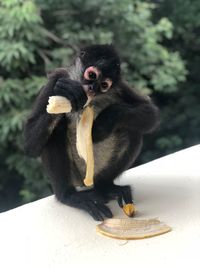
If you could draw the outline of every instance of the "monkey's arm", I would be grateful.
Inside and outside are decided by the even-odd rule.
[[[33,114],[29,117],[25,125],[24,130],[24,149],[27,155],[31,156],[32,157],[36,157],[40,156],[41,152],[49,137],[53,128],[55,124],[56,126],[56,118],[51,115],[44,112],[43,113],[37,114],[38,115]],[[59,120],[59,118],[57,115],[57,120]]]
[[[72,105],[72,110],[75,111],[81,109],[87,100],[87,96],[79,83],[68,78],[68,72],[64,69],[58,69],[51,74],[50,74],[48,84],[42,88],[34,104],[32,112],[24,126],[24,144],[25,152],[30,156],[36,157],[40,155],[47,141],[53,130],[56,126],[58,122],[64,115],[52,115],[47,113],[46,109],[48,102],[50,96],[59,95],[64,96],[69,99]],[[62,82],[64,78],[65,83]]]
[[[134,88],[130,87],[126,82],[120,82],[119,86],[117,89],[118,94],[122,101],[122,105],[113,107],[113,112],[116,113],[115,120],[119,118],[122,124],[130,129],[133,129],[143,134],[150,132],[155,129],[158,124],[159,120],[159,111],[156,105],[155,106],[150,97],[142,94]]]
[[[106,217],[112,217],[111,211],[105,206],[104,199],[93,189],[87,190],[80,192],[76,191],[76,189],[73,184],[73,177],[82,178],[74,163],[67,152],[70,140],[66,139],[66,134],[68,125],[65,123],[65,119],[64,117],[59,121],[57,126],[50,137],[47,144],[44,148],[41,155],[42,161],[45,168],[51,180],[52,187],[57,199],[61,202],[70,206],[82,209],[86,211],[96,220],[102,220]]]
[[[53,77],[50,76],[49,80],[46,86],[43,86],[35,102],[31,113],[26,122],[24,126],[24,133],[23,131],[24,139],[24,147],[25,151],[29,156],[36,157],[40,155],[42,150],[50,135],[60,116],[51,115],[46,112],[46,107],[48,103],[49,96],[55,95],[53,89],[59,76],[54,75]]]
[[[125,128],[129,130],[129,131],[133,130],[137,132],[142,134],[147,133],[151,131],[156,127],[158,120],[158,110],[151,101],[146,102],[134,104],[132,105],[124,103],[120,104],[113,104],[108,107],[101,113],[99,115],[96,119],[93,126],[93,141],[98,142],[104,139],[109,135],[115,130]]]

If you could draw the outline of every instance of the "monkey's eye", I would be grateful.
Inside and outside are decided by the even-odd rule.
[[[112,81],[109,79],[104,80],[101,84],[101,92],[103,92],[103,93],[108,91],[110,88],[112,84]]]
[[[107,82],[102,82],[101,85],[102,89],[106,90],[108,87],[109,86]]]
[[[91,71],[90,73],[89,71],[89,76],[90,80],[96,80],[97,76],[96,73]]]
[[[95,67],[91,66],[87,68],[84,73],[84,78],[87,80],[93,81],[97,80],[100,74],[100,71]]]

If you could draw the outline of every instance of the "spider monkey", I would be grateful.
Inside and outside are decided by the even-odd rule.
[[[112,213],[106,205],[107,201],[111,199],[117,199],[120,207],[125,203],[133,203],[131,190],[129,186],[120,186],[113,183],[114,179],[119,176],[122,172],[132,167],[135,160],[141,149],[143,135],[150,132],[156,127],[158,120],[158,109],[153,103],[150,97],[141,95],[134,89],[129,86],[121,77],[120,60],[115,48],[111,45],[93,45],[80,49],[72,65],[69,69],[57,69],[49,75],[47,84],[43,86],[33,106],[32,112],[25,123],[24,132],[24,145],[25,151],[29,156],[36,157],[41,156],[42,162],[50,178],[55,195],[59,201],[67,205],[85,210],[96,220],[102,220],[106,217],[112,217]],[[90,105],[93,107],[95,116],[92,131],[93,146],[95,166],[94,173],[94,187],[83,191],[78,190],[78,186],[83,186],[83,179],[86,168],[84,160],[79,156],[76,147],[76,126],[88,98],[91,99]],[[72,109],[71,113],[57,114],[48,114],[46,110],[49,96],[64,96],[71,101]]]

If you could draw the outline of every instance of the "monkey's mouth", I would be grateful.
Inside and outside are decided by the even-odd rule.
[[[83,88],[88,98],[94,98],[96,94],[96,92],[94,90],[92,85],[90,85],[86,84],[88,85],[83,85]]]

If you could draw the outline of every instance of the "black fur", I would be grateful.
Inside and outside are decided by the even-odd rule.
[[[72,105],[72,110],[75,111],[82,109],[87,100],[87,98],[86,94],[82,88],[82,86],[80,83],[80,82],[75,81],[68,78],[61,78],[57,80],[54,90],[54,94],[59,96],[63,96],[70,100],[70,101]],[[67,91],[66,89],[67,87]]]
[[[112,79],[114,83],[118,83],[120,76],[120,61],[119,57],[117,53],[112,45],[95,45],[87,47],[81,49],[79,55],[84,66],[86,68],[90,66],[94,66],[99,68],[101,70],[104,77],[108,77]]]
[[[80,159],[76,151],[73,131],[78,117],[76,114],[81,113],[87,98],[82,86],[83,73],[78,73],[79,81],[72,80],[68,71],[64,69],[59,69],[49,75],[49,80],[46,86],[43,87],[34,105],[32,112],[25,125],[24,132],[25,151],[28,155],[36,157],[41,156],[43,164],[50,178],[56,196],[58,200],[68,205],[86,210],[92,215],[95,220],[103,220],[104,217],[112,217],[112,213],[105,204],[110,199],[117,198],[119,204],[122,208],[123,202],[132,204],[132,194],[129,186],[121,187],[113,184],[113,180],[124,171],[131,167],[139,153],[141,148],[143,134],[150,132],[156,127],[158,119],[158,110],[149,97],[143,96],[138,93],[122,81],[120,74],[120,60],[115,50],[109,45],[96,45],[82,49],[78,57],[82,65],[77,69],[73,66],[73,70],[78,72],[83,71],[89,66],[97,66],[101,71],[103,77],[112,79],[113,83],[111,89],[106,93],[98,96],[92,101],[96,116],[93,126],[92,132],[96,169],[94,179],[94,188],[89,190],[78,192],[75,186],[75,181],[82,183],[85,174],[84,161]],[[46,107],[48,103],[48,98],[53,95],[60,95],[70,99],[73,109],[71,114],[50,115],[46,111]],[[105,151],[100,149],[106,147]]]

